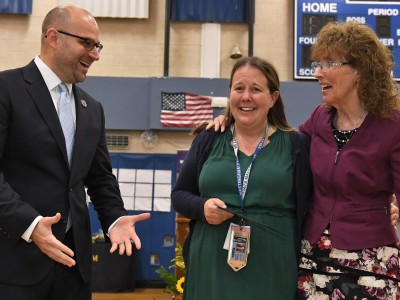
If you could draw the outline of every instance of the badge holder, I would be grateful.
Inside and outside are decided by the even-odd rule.
[[[231,230],[230,239],[227,262],[230,267],[236,272],[243,268],[247,265],[247,260],[249,252],[250,242],[250,231],[251,231],[249,226],[242,226],[234,224],[231,224],[230,229]]]

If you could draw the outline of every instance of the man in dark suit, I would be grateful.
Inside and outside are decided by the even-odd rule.
[[[93,62],[98,60],[101,48],[98,25],[92,15],[85,10],[72,6],[54,8],[45,17],[42,27],[40,55],[25,67],[0,72],[0,289],[0,299],[38,300],[49,299],[91,299],[91,238],[90,223],[85,193],[85,188],[99,216],[103,230],[109,237],[111,244],[110,252],[118,251],[120,255],[132,253],[132,242],[140,249],[140,238],[135,234],[134,223],[151,217],[148,213],[133,216],[129,216],[124,208],[118,185],[113,174],[105,137],[105,122],[102,105],[74,84],[85,80],[87,71]],[[58,116],[62,112],[59,103],[63,97],[68,100],[72,122],[72,145]],[[66,94],[62,96],[60,83],[65,83]],[[71,143],[71,151],[66,150]]]

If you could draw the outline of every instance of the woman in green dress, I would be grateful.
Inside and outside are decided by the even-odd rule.
[[[283,102],[280,96],[278,75],[274,67],[266,61],[257,57],[246,57],[237,61],[231,73],[229,103],[225,116],[229,130],[225,132],[206,131],[204,124],[194,130],[195,138],[183,164],[172,194],[172,203],[175,210],[190,219],[190,231],[184,246],[186,266],[186,276],[184,290],[184,299],[192,300],[217,299],[294,299],[297,281],[297,259],[303,218],[306,212],[311,193],[311,175],[309,167],[309,141],[307,137],[295,131],[286,121]]]

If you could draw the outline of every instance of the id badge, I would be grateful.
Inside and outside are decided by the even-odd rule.
[[[246,266],[249,251],[250,243],[250,231],[251,231],[249,226],[241,226],[232,224],[230,229],[231,231],[227,262],[234,271],[238,271]]]

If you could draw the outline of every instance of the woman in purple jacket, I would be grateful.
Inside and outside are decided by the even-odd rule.
[[[389,211],[392,194],[400,195],[400,127],[399,97],[396,87],[396,82],[390,77],[393,64],[391,51],[381,43],[374,32],[368,26],[351,23],[328,23],[319,33],[316,43],[312,49],[314,75],[319,83],[324,102],[315,109],[309,118],[299,129],[311,137],[310,159],[314,185],[314,197],[311,203],[303,232],[304,236],[301,249],[300,271],[298,285],[298,299],[392,299],[400,299],[400,250],[396,234],[391,224]]]

